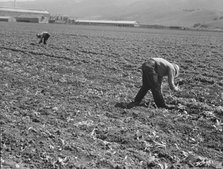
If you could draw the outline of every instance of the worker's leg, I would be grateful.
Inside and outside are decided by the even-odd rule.
[[[45,35],[44,39],[44,43],[45,45],[48,39],[49,39],[50,35],[46,34],[48,35]]]
[[[166,108],[167,107],[165,103],[165,101],[161,92],[161,89],[157,87],[157,88],[150,89],[152,90],[153,97],[156,104],[158,108]]]
[[[157,74],[153,74],[151,82],[152,82],[152,86],[151,89],[155,103],[156,104],[158,108],[166,108],[165,100],[164,100],[161,89],[161,82],[160,82]]]
[[[39,44],[42,43],[42,37],[39,42]]]
[[[147,93],[149,89],[149,88],[146,81],[147,81],[144,70],[143,72],[142,79],[143,83],[141,88],[137,94],[134,101],[138,103],[142,102],[141,101]]]
[[[151,68],[153,69],[148,69],[146,66],[147,72],[145,75],[147,77],[144,79],[147,79],[147,84],[151,90],[153,95],[154,100],[157,106],[157,107],[161,107],[165,108],[166,106],[165,101],[162,94],[161,87],[162,80],[159,77],[155,69],[155,63],[153,67]]]
[[[135,102],[141,102],[141,101],[147,93],[148,91],[151,87],[150,81],[151,79],[149,75],[150,74],[153,72],[154,67],[154,63],[149,61],[149,62],[144,63],[142,66],[142,83],[143,83],[141,88],[137,94],[135,98]]]
[[[42,43],[46,44],[46,43],[48,39],[48,38],[45,37],[44,40],[44,42]]]

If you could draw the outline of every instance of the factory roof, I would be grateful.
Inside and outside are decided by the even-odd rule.
[[[137,24],[137,22],[135,21],[124,21],[118,20],[120,21],[112,20],[84,20],[79,19],[75,20],[76,22],[89,23],[89,22],[92,23],[102,23],[117,24]]]
[[[13,8],[4,8],[0,7],[0,11],[11,12],[15,12],[28,13],[32,13],[39,14],[40,13],[45,14],[49,14],[49,12],[48,11],[40,10],[31,10],[27,9]]]

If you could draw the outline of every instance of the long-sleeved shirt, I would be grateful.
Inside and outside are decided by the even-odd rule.
[[[179,71],[179,67],[175,64],[173,64],[162,58],[153,58],[151,59],[155,61],[156,69],[156,70],[158,74],[160,82],[161,82],[164,76],[168,76],[168,80],[169,86],[171,90],[177,91],[179,90],[177,86],[175,86],[174,81],[174,79],[179,72],[177,71]]]

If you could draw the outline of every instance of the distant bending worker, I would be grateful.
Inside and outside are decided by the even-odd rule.
[[[170,89],[174,91],[179,91],[179,89],[174,83],[174,78],[179,76],[179,67],[177,64],[171,63],[166,60],[162,58],[151,58],[150,60],[142,64],[142,86],[135,98],[134,102],[135,104],[139,104],[146,94],[147,94],[148,90],[151,90],[155,103],[158,108],[172,108],[168,106],[167,106],[165,102],[162,94],[161,87],[162,81],[164,76],[167,76]]]
[[[40,33],[36,35],[38,39],[39,38],[40,39],[39,44],[41,43],[46,44],[47,40],[49,39],[50,35],[48,32],[43,32],[41,33]]]

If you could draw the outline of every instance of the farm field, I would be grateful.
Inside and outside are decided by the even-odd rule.
[[[2,169],[87,169],[223,169],[223,164],[223,36],[222,32],[210,32],[144,29],[133,28],[56,25],[0,23],[0,89],[1,165]],[[172,62],[178,63],[181,68],[180,76],[176,80],[183,92],[172,92],[169,88],[166,79],[163,84],[163,91],[165,99],[168,104],[175,104],[176,108],[172,110],[160,109],[155,108],[151,92],[146,95],[144,103],[137,107],[129,108],[125,106],[132,101],[140,88],[141,84],[141,73],[139,66],[150,57],[162,57]],[[38,44],[35,35],[42,31],[48,31],[51,35],[46,46]]]

